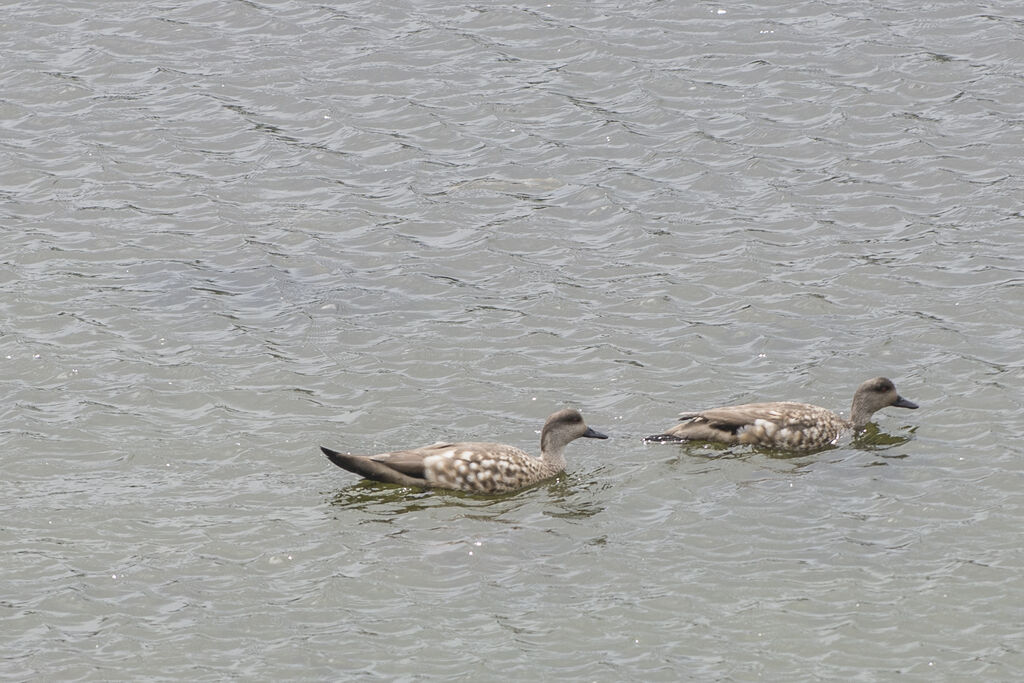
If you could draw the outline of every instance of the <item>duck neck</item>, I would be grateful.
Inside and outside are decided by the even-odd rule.
[[[851,425],[856,429],[860,429],[867,425],[874,412],[868,409],[855,397],[851,407],[850,420]]]
[[[543,434],[541,441],[541,458],[547,465],[559,468],[564,468],[566,463],[564,457],[565,444],[556,443],[548,434]]]

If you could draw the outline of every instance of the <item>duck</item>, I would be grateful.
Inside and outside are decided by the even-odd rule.
[[[769,448],[796,451],[807,451],[820,449],[835,445],[841,436],[866,426],[874,413],[883,408],[890,407],[917,409],[919,405],[900,396],[891,380],[884,377],[876,377],[863,382],[854,393],[849,421],[828,409],[812,404],[793,402],[765,402],[721,407],[695,412],[684,412],[679,415],[681,423],[660,434],[645,437],[646,442],[673,443],[692,441],[707,441],[728,444],[744,444]]]
[[[552,413],[547,419],[541,431],[541,453],[539,459],[515,447],[498,443],[476,442],[436,443],[432,445],[371,455],[356,455],[343,453],[321,446],[323,452],[333,464],[370,480],[412,487],[447,489],[480,493],[502,493],[518,490],[555,476],[564,470],[566,465],[563,453],[567,445],[578,438],[608,439],[607,435],[588,427],[579,411],[569,408]]]

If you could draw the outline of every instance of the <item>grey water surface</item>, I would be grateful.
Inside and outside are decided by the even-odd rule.
[[[1007,0],[980,2],[525,2],[74,1],[5,3],[0,18],[0,468],[0,677],[6,680],[547,680],[574,681],[1019,680],[1024,666],[1024,216],[1024,4]],[[544,417],[572,405],[611,440],[573,442],[566,475],[516,494],[488,498],[371,484],[329,464],[318,445],[365,453],[452,439],[504,441],[535,452]],[[847,412],[854,387],[871,376],[888,375],[919,410],[884,409],[863,438],[805,455],[642,443],[683,410],[772,398],[809,401]]]

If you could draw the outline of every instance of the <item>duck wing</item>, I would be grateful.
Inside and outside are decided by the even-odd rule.
[[[429,446],[368,456],[372,460],[400,472],[405,475],[426,480],[426,459],[433,455],[440,455],[451,452],[458,448],[461,444],[439,442]]]
[[[826,415],[832,416],[831,411],[811,404],[791,402],[767,402],[714,408],[697,412],[685,412],[678,416],[683,421],[710,425],[717,429],[733,432],[760,421],[773,422],[781,427],[800,428],[813,424]]]

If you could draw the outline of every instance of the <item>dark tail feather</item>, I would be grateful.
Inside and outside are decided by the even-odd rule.
[[[408,486],[425,487],[429,483],[423,479],[411,477],[393,469],[385,464],[365,456],[346,454],[321,446],[321,449],[331,462],[337,466],[371,480]]]

